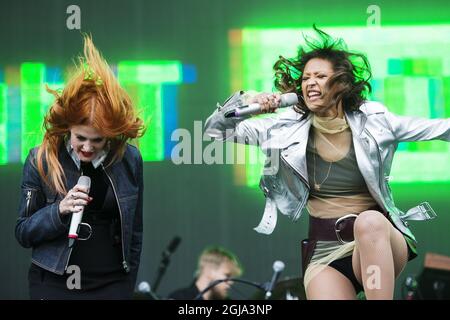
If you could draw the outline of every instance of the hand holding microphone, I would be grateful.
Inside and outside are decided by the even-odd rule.
[[[66,196],[60,204],[60,210],[61,214],[66,214],[72,212],[71,220],[68,237],[69,239],[69,247],[72,247],[74,243],[78,238],[78,229],[82,219],[84,208],[92,199],[88,195],[90,189],[91,179],[87,176],[81,176],[78,181],[77,185],[71,190],[70,190]]]
[[[249,102],[249,104],[235,109],[228,112],[225,115],[226,118],[235,117],[239,117],[247,115],[266,113],[273,112],[277,109],[281,107],[287,107],[298,103],[298,97],[296,93],[287,93],[283,94],[275,93],[270,94],[266,93],[260,93],[252,98]]]
[[[88,194],[89,192],[89,187],[83,186],[85,185],[80,185],[80,179],[77,185],[72,188],[67,194],[64,199],[60,202],[59,207],[59,213],[62,215],[66,215],[70,213],[78,212],[84,208],[92,199]],[[84,178],[89,178],[88,176]],[[90,186],[90,181],[89,184]]]

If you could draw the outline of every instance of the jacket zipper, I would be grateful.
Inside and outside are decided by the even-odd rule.
[[[66,264],[64,270],[66,271],[68,266],[69,260],[70,262],[70,257],[73,249],[73,245],[70,249],[69,247],[69,252]]]
[[[69,252],[68,256],[64,270],[66,271],[68,266],[68,264],[70,260],[71,254],[73,250],[73,246],[74,247],[73,245],[70,249],[69,247]],[[84,175],[83,174],[80,168],[80,176]]]
[[[121,235],[122,241],[121,239],[122,244],[121,245],[122,253],[122,257],[123,261],[122,262],[122,266],[126,273],[130,271],[129,267],[125,259],[124,246],[123,226],[123,220],[122,213],[119,201],[117,195],[112,178],[109,175],[102,164],[101,163],[102,168],[109,180],[111,184],[119,210],[119,214],[121,223]]]
[[[123,227],[122,214],[119,201],[116,192],[113,182],[111,178],[106,171],[103,165],[104,164],[101,164],[102,168],[109,180],[112,186],[116,201],[119,209],[119,213],[121,224],[122,246],[121,244],[122,257],[123,261],[122,262],[122,266],[127,273],[129,272],[129,268],[125,259],[124,249],[123,242]],[[64,270],[67,270],[68,265],[73,248],[73,247],[69,249],[69,253],[67,261]],[[82,171],[81,174],[82,176]]]
[[[31,198],[32,192],[31,190],[27,190],[26,203],[26,216],[29,217],[29,213]]]

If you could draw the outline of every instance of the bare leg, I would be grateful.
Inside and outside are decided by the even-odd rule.
[[[307,300],[352,300],[356,299],[356,294],[353,286],[350,280],[341,273],[332,267],[327,266],[311,279],[306,289]]]
[[[393,299],[395,279],[403,269],[407,261],[407,245],[403,236],[380,212],[371,210],[363,212],[359,215],[355,222],[354,229],[356,246],[353,255],[353,268],[357,279],[362,283],[367,299]]]

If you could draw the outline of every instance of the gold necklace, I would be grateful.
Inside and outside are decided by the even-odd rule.
[[[324,182],[328,179],[331,169],[333,162],[329,162],[329,166],[328,171],[325,177],[319,185],[316,180],[316,153],[318,153],[316,146],[316,136],[313,136],[314,141],[313,146],[314,149],[313,154],[313,163],[314,161],[313,168],[313,172],[314,186],[315,190],[320,191],[320,189]]]

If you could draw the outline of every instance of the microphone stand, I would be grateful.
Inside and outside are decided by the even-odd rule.
[[[214,281],[199,293],[194,299],[195,300],[199,300],[202,298],[203,294],[215,286],[223,282],[231,281],[236,282],[247,284],[255,287],[263,291],[267,291],[266,290],[267,285],[258,283],[243,279],[235,278],[226,278],[222,279],[219,279]]]
[[[155,293],[159,286],[159,284],[162,278],[165,273],[168,266],[170,262],[170,254],[169,254],[165,251],[164,250],[162,257],[155,281],[154,282],[152,286],[153,292]]]
[[[154,293],[155,293],[159,286],[159,284],[170,262],[170,257],[176,249],[180,243],[181,242],[181,238],[179,236],[175,236],[170,243],[165,251],[162,252],[162,260],[161,260],[156,279],[155,280],[152,287]]]

